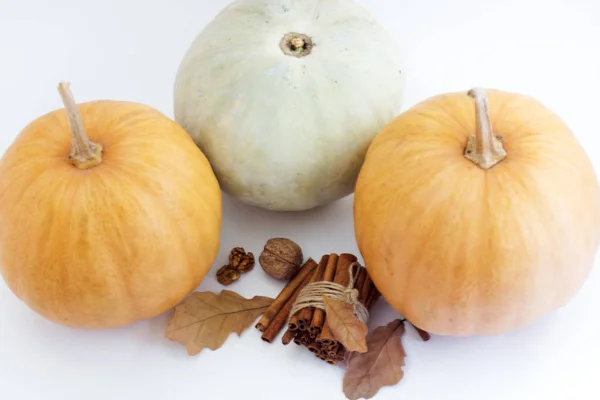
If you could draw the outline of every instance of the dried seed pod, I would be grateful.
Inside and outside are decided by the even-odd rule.
[[[237,247],[232,249],[229,256],[229,262],[230,266],[242,273],[250,272],[254,267],[255,263],[255,259],[253,253],[250,252],[246,253],[245,249],[241,247]]]
[[[231,284],[239,279],[241,275],[239,271],[229,265],[225,265],[218,270],[217,275],[217,279],[219,283],[226,286]]]
[[[259,258],[259,262],[264,271],[273,278],[283,280],[289,280],[298,270],[301,266],[303,261],[303,254],[299,245],[289,239],[281,238],[276,238],[268,240]]]

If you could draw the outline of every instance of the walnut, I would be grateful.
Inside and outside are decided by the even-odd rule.
[[[259,258],[259,262],[264,271],[273,278],[283,280],[288,280],[294,276],[301,266],[303,261],[303,254],[301,248],[294,242],[288,239],[282,238],[273,238],[267,242]]]
[[[243,247],[234,247],[229,254],[229,264],[222,266],[217,272],[217,280],[224,285],[228,285],[240,279],[242,273],[250,272],[254,268],[255,260],[253,253],[249,252],[247,254]]]
[[[229,265],[222,266],[217,272],[217,279],[220,284],[227,286],[240,279],[241,274],[239,271]]]
[[[254,267],[255,263],[255,259],[253,253],[251,252],[246,253],[244,249],[245,248],[237,247],[232,249],[229,257],[229,265],[240,272],[245,273],[251,271]]]

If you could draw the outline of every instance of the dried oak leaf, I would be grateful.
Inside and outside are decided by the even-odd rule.
[[[247,299],[234,292],[225,290],[219,294],[208,292],[194,292],[181,304],[175,308],[175,312],[166,329],[166,337],[171,340],[178,341],[185,345],[190,356],[196,355],[206,348],[215,350],[221,347],[231,332],[235,332],[239,335],[253,323],[266,309],[275,300],[267,297],[257,296],[251,299]]]
[[[339,341],[348,351],[353,352],[365,353],[368,349],[366,339],[368,328],[364,323],[357,318],[354,311],[354,306],[344,301],[333,299],[327,296],[323,296],[326,315],[328,325],[337,341]]]
[[[395,320],[384,326],[377,328],[367,336],[368,351],[364,353],[352,353],[349,358],[343,382],[343,390],[349,400],[356,400],[361,398],[370,399],[384,386],[395,385],[403,378],[404,373],[402,368],[405,364],[404,360],[406,356],[401,340],[405,331],[404,320]]]

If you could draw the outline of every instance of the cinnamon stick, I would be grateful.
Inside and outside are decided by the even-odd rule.
[[[264,332],[284,306],[289,299],[300,285],[314,270],[317,266],[317,263],[310,257],[304,264],[294,277],[290,280],[271,305],[266,309],[258,323],[255,326],[259,331]]]
[[[340,344],[339,344],[335,352],[329,352],[326,357],[325,361],[332,365],[336,365],[340,362],[341,362],[345,361],[346,349]]]
[[[334,281],[336,283],[343,286],[347,286],[350,282],[350,273],[349,269],[350,265],[357,261],[357,257],[351,254],[341,254],[338,259]],[[338,343],[327,323],[327,318],[325,315],[325,320],[321,332],[316,339],[318,343],[324,346],[334,346]]]
[[[308,325],[312,319],[314,312],[314,307],[306,307],[299,311],[291,317],[288,325],[289,329],[296,330],[304,331],[307,329]],[[321,259],[317,268],[316,273],[315,272],[309,283],[313,283],[321,281],[323,278],[323,276],[328,262],[329,256],[325,254]]]
[[[317,357],[330,364],[335,365],[345,360],[350,355],[343,345],[336,340],[327,323],[327,316],[323,310],[312,307],[308,307],[300,310],[290,318],[289,314],[300,292],[307,284],[320,281],[333,282],[346,287],[350,281],[351,277],[355,278],[354,287],[358,292],[358,300],[369,310],[381,296],[369,275],[367,269],[361,266],[357,269],[349,270],[350,266],[358,260],[355,255],[345,253],[340,255],[334,254],[324,255],[318,264],[314,260],[310,259],[287,285],[271,307],[274,311],[268,309],[257,325],[257,330],[264,317],[268,324],[264,326],[263,340],[272,341],[282,329],[287,328],[282,339],[282,344],[287,345],[293,341],[297,345],[304,346]],[[429,334],[415,327],[424,340],[428,340]],[[284,324],[289,321],[286,328]]]
[[[327,352],[327,356],[330,358],[334,358],[336,357],[340,347],[342,347],[343,346],[339,343],[334,346],[330,348]]]
[[[300,292],[311,280],[316,273],[316,269],[313,269],[313,273],[306,276],[290,297],[288,299],[283,306],[272,320],[263,334],[261,338],[270,344],[280,332],[286,324],[288,320],[290,312]],[[313,261],[315,268],[317,264]]]
[[[335,357],[340,350],[341,347],[344,352],[343,346],[338,343],[326,343],[329,345],[323,345],[321,342],[322,349],[326,355],[330,358]],[[365,280],[367,276],[367,269],[361,266],[358,272],[354,287],[356,289],[359,291],[359,299],[363,293],[362,294],[361,290],[364,284]],[[364,292],[363,299],[367,297],[368,292]]]
[[[288,328],[284,335],[283,334],[282,341],[283,345],[287,346],[290,343],[294,340],[297,334],[297,332],[292,330]]]
[[[368,295],[366,299],[364,304],[367,309],[370,309],[379,299],[381,295],[377,288],[371,280],[371,285],[369,289]]]
[[[294,336],[293,341],[296,345],[300,346],[302,345],[301,338],[301,334],[297,333],[295,337]]]
[[[325,314],[324,310],[319,309],[315,309],[313,315],[310,325],[308,329],[315,337],[321,332],[324,322],[325,318]],[[335,276],[337,264],[338,256],[337,254],[329,254],[328,261],[324,272],[322,281],[328,282],[332,282]]]
[[[360,294],[362,286],[368,274],[367,275],[367,270],[366,268],[361,266],[359,271],[358,276],[355,282],[354,288],[358,290]]]
[[[359,299],[360,302],[367,307],[367,301],[370,294],[371,294],[372,288],[374,286],[371,278],[367,271],[367,275],[366,273],[365,279],[359,291],[360,292]]]
[[[308,332],[304,331],[300,336],[300,341],[302,344],[303,345],[307,347],[311,344],[313,340],[310,337],[308,333]]]
[[[379,296],[379,293],[369,276],[366,268],[361,267],[354,287],[359,291],[359,299],[368,310],[369,310]],[[327,350],[326,352],[326,360],[329,364],[336,365],[340,362],[344,362],[347,355],[347,351],[344,346],[337,342],[335,346],[322,347]]]
[[[321,347],[322,351],[327,353],[328,352],[332,350],[334,346],[328,345],[330,346],[324,346],[322,345]]]
[[[313,341],[307,346],[309,351],[310,351],[313,353],[318,355],[321,354],[321,349],[319,345],[315,342]]]

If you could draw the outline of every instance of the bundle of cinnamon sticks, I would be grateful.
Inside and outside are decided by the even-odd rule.
[[[336,340],[327,323],[327,317],[324,310],[313,307],[307,307],[300,310],[290,317],[290,313],[301,290],[308,284],[318,282],[333,282],[345,287],[349,285],[354,277],[354,287],[359,293],[358,300],[369,310],[379,298],[380,294],[368,274],[366,268],[359,265],[351,272],[351,265],[357,262],[357,257],[351,254],[329,254],[322,257],[318,264],[312,258],[308,259],[296,274],[287,284],[256,325],[257,330],[263,332],[262,340],[272,343],[282,330],[286,329],[282,339],[282,344],[287,345],[292,342],[298,345],[304,346],[321,359],[333,365],[345,360],[346,356],[346,349]]]

